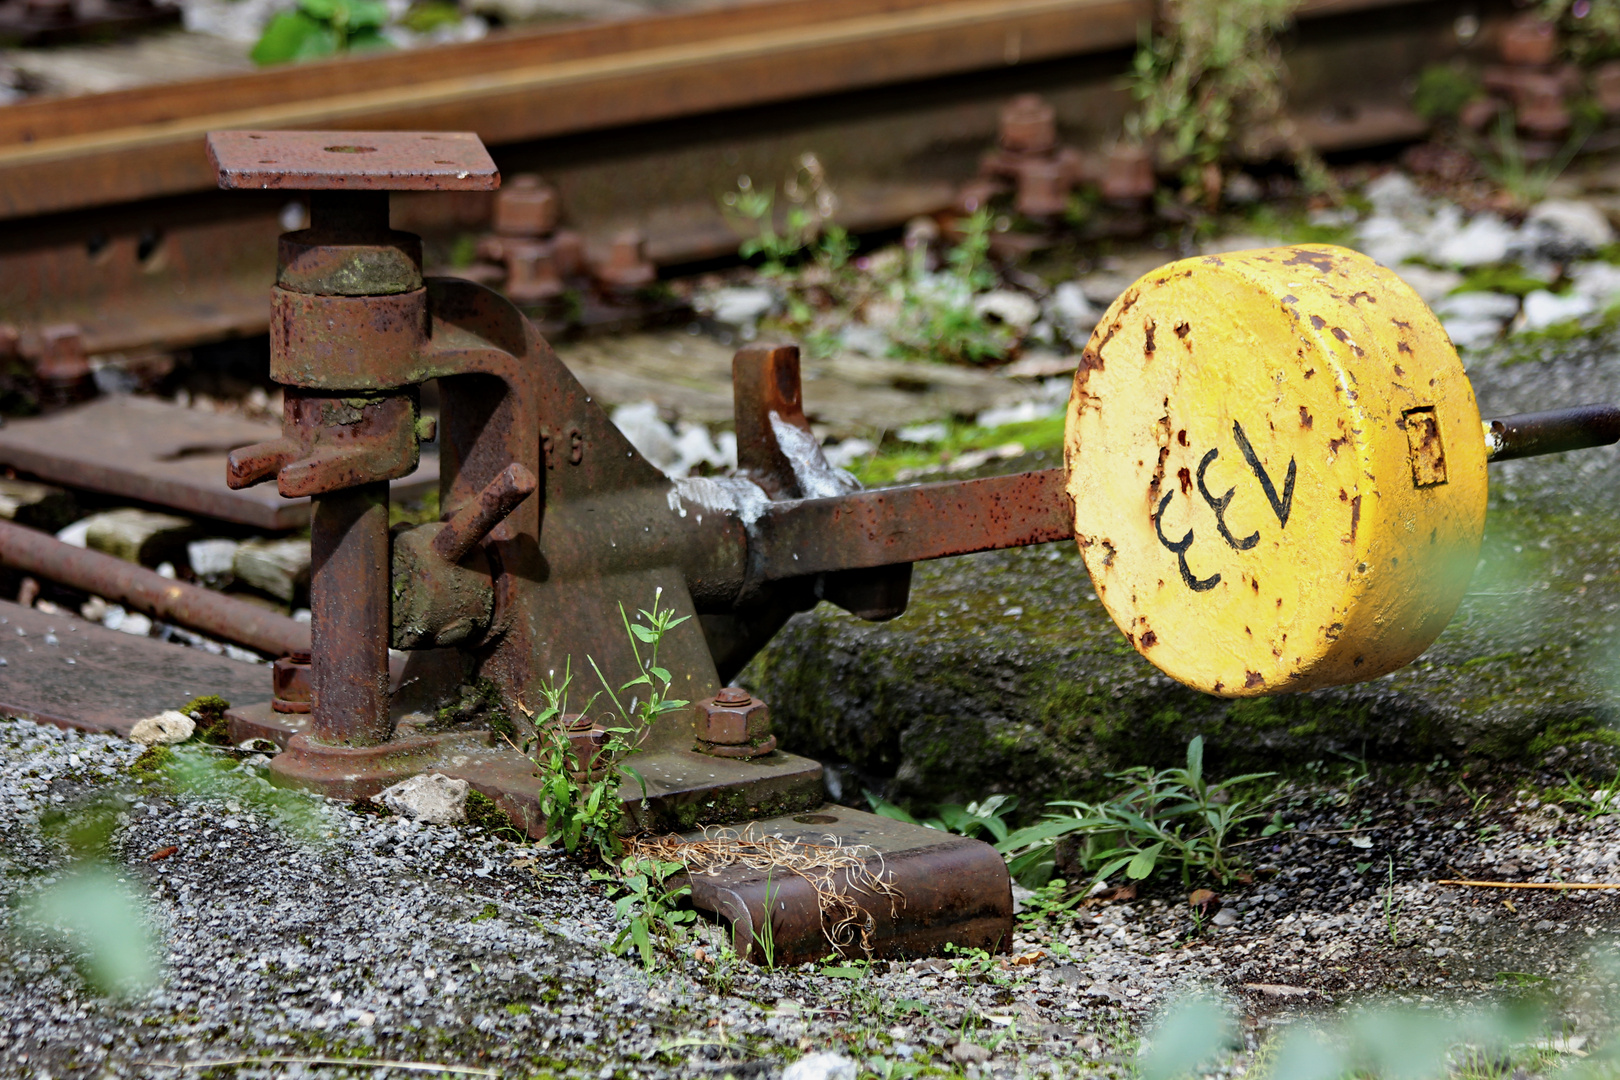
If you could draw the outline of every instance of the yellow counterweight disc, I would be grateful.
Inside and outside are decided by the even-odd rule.
[[[1100,321],[1076,372],[1066,423],[1066,461],[1078,542],[1100,598],[1132,644],[1161,670],[1187,685],[1229,698],[1288,692],[1373,678],[1411,662],[1438,636],[1458,606],[1477,558],[1486,510],[1485,448],[1477,405],[1457,355],[1433,313],[1394,273],[1357,253],[1323,244],[1206,256],[1180,261],[1147,274],[1119,297]]]

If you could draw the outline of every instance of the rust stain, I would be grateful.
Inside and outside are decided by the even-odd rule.
[[[1190,332],[1190,325],[1186,320],[1175,325],[1174,330],[1177,337],[1182,339],[1186,339]]]
[[[1184,495],[1189,493],[1192,485],[1192,480],[1189,468],[1183,467],[1178,470],[1177,474],[1181,491]]]
[[[1284,266],[1308,265],[1319,270],[1328,271],[1334,268],[1336,260],[1331,253],[1323,251],[1313,251],[1301,248],[1296,248],[1292,257],[1284,261]]]
[[[1300,422],[1300,426],[1306,430],[1310,430],[1313,426],[1313,418],[1304,405],[1299,406]]]
[[[1245,688],[1250,689],[1264,685],[1265,681],[1262,675],[1257,671],[1246,671],[1245,684]]]
[[[1144,649],[1153,647],[1157,642],[1157,637],[1155,631],[1149,630],[1141,636],[1139,647]]]
[[[1358,494],[1350,500],[1351,512],[1350,537],[1350,541],[1352,544],[1355,540],[1358,528],[1362,499],[1362,495]]]
[[[1154,355],[1156,348],[1155,340],[1156,324],[1151,317],[1144,320],[1144,344],[1143,348],[1145,357],[1150,358]]]
[[[1310,321],[1314,329],[1319,330],[1323,329],[1326,325],[1325,319],[1313,313],[1310,317]]]

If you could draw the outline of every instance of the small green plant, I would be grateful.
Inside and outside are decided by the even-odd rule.
[[[1498,114],[1494,137],[1488,139],[1468,138],[1465,144],[1491,180],[1522,207],[1528,207],[1544,199],[1552,185],[1567,168],[1592,134],[1593,125],[1579,117],[1565,143],[1555,155],[1543,162],[1533,164],[1526,157],[1519,139],[1513,110],[1504,109]]]
[[[919,818],[895,804],[888,802],[869,792],[867,798],[874,814],[972,838],[986,833],[999,843],[1009,836],[1010,828],[1005,818],[1017,808],[1017,796],[993,795],[981,801],[971,802],[964,806],[956,804],[940,804],[935,809],[933,815]]]
[[[774,872],[774,868],[767,870],[764,903],[764,916],[759,927],[755,931],[755,942],[759,947],[767,971],[774,971],[776,966],[776,944],[774,938],[774,917],[777,897],[780,893],[780,886],[773,888],[772,880]]]
[[[1111,775],[1128,783],[1116,798],[1103,802],[1060,801],[1049,804],[1049,813],[1040,821],[1013,833],[997,845],[1015,877],[1029,886],[1042,884],[1051,876],[1055,845],[1061,837],[1075,837],[1079,863],[1099,881],[1122,871],[1132,880],[1146,879],[1167,866],[1178,870],[1185,886],[1195,874],[1207,875],[1223,885],[1241,874],[1242,861],[1234,845],[1240,834],[1269,819],[1258,831],[1263,838],[1284,829],[1280,814],[1270,811],[1277,794],[1245,795],[1244,787],[1274,774],[1256,772],[1213,783],[1204,776],[1202,735],[1189,742],[1185,768],[1154,770],[1144,766]]]
[[[1179,170],[1188,202],[1218,196],[1218,164],[1236,154],[1261,155],[1278,142],[1286,143],[1309,186],[1320,186],[1327,173],[1303,141],[1283,134],[1286,72],[1276,38],[1289,24],[1299,0],[1171,0],[1160,6],[1161,21],[1139,46],[1127,81],[1138,108],[1126,121],[1127,142],[1156,144],[1162,165]]]
[[[263,65],[322,58],[344,52],[383,48],[390,44],[380,31],[387,19],[387,6],[380,0],[300,0],[297,9],[278,13],[270,22],[249,55],[254,62]]]
[[[854,242],[845,229],[831,221],[839,203],[816,154],[807,153],[800,156],[796,171],[783,185],[788,204],[780,228],[777,220],[775,190],[757,188],[747,174],[739,178],[736,190],[721,197],[721,210],[737,230],[747,234],[738,249],[743,259],[761,258],[760,271],[771,277],[785,277],[793,267],[812,262],[832,272],[843,269],[854,249]]]
[[[222,745],[232,745],[225,713],[230,709],[230,702],[218,695],[205,695],[194,698],[180,709],[197,724],[193,738],[208,743]]]
[[[1022,909],[1017,917],[1026,929],[1049,927],[1072,918],[1075,909],[1085,898],[1084,893],[1077,891],[1070,895],[1067,880],[1060,878],[1053,878],[1027,896],[1022,902]]]
[[[1588,788],[1573,774],[1565,772],[1566,782],[1565,787],[1548,792],[1548,797],[1573,810],[1589,821],[1605,815],[1620,813],[1620,786]]]
[[[668,949],[686,939],[685,926],[696,919],[696,911],[678,908],[679,901],[690,894],[690,886],[684,883],[671,885],[670,879],[685,870],[681,863],[629,856],[619,865],[616,886],[623,891],[615,902],[615,912],[627,922],[611,946],[616,956],[637,952],[646,970],[653,970],[657,948]],[[592,876],[602,880],[611,876],[595,871]]]
[[[1430,64],[1420,72],[1412,94],[1412,108],[1419,116],[1431,122],[1454,121],[1468,104],[1482,94],[1482,86],[1471,72],[1457,64]]]
[[[586,657],[603,689],[590,697],[580,711],[588,715],[600,695],[606,695],[618,719],[614,726],[604,728],[606,741],[597,754],[593,772],[584,773],[561,718],[570,714],[571,660],[566,664],[562,681],[542,683],[543,708],[528,713],[537,735],[523,747],[538,767],[540,778],[540,809],[546,820],[546,835],[572,855],[612,863],[624,854],[620,825],[623,815],[619,772],[627,773],[646,789],[644,779],[624,762],[661,716],[686,706],[689,702],[669,696],[672,674],[658,663],[662,641],[669,632],[689,619],[661,606],[661,588],[656,590],[651,610],[640,609],[633,623],[620,604],[621,619],[639,672],[615,689],[592,657]],[[628,701],[622,696],[634,690]]]

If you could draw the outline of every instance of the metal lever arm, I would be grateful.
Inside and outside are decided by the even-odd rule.
[[[431,545],[434,552],[449,563],[459,563],[466,554],[510,514],[520,503],[537,489],[538,481],[532,472],[521,464],[514,461],[486,485],[475,499],[457,511],[436,535]]]

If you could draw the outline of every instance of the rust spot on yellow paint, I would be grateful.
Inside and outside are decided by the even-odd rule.
[[[1302,405],[1299,407],[1300,425],[1303,429],[1308,430],[1312,428],[1314,421],[1306,406]]]

